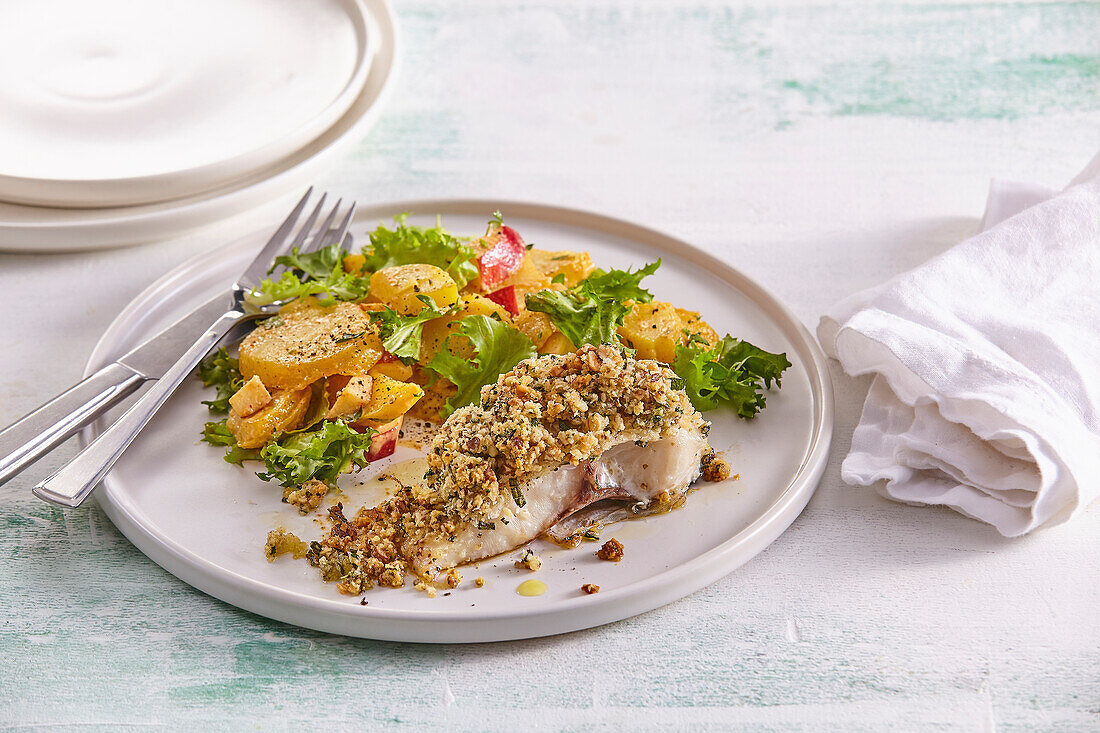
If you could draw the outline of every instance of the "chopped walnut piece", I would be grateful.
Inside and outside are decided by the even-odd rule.
[[[594,594],[599,592],[600,586],[588,583],[581,586],[582,591],[587,594]]]
[[[445,581],[448,587],[455,588],[462,582],[462,575],[454,568],[446,570],[445,577]]]
[[[624,545],[615,538],[612,538],[603,544],[596,554],[600,559],[615,562],[619,562],[623,557]]]

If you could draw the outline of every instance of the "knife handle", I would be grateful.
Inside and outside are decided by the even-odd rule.
[[[133,392],[146,380],[142,375],[118,363],[112,363],[72,387],[0,431],[0,486]]]
[[[163,404],[221,338],[247,316],[238,311],[230,311],[221,316],[131,407],[73,459],[35,487],[32,491],[38,498],[67,507],[78,507],[107,474],[116,461]]]

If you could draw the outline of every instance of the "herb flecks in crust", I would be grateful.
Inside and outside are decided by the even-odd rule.
[[[520,510],[525,503],[519,486],[566,462],[576,465],[601,455],[622,431],[654,431],[664,437],[679,428],[699,429],[704,423],[682,390],[672,388],[673,371],[656,361],[635,360],[611,345],[586,346],[574,353],[526,360],[482,390],[480,403],[457,410],[437,432],[430,449],[424,485],[402,487],[398,494],[374,508],[364,508],[351,520],[346,519],[339,504],[329,511],[334,526],[322,541],[310,544],[309,559],[326,580],[337,581],[342,592],[357,594],[375,584],[400,587],[409,572],[427,581],[442,571],[424,549],[428,541],[445,541],[469,525],[484,527]]]

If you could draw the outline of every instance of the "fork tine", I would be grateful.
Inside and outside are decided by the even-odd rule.
[[[342,197],[336,203],[321,225],[313,232],[309,242],[300,248],[299,252],[314,252],[326,243],[327,235],[330,229],[342,202]]]
[[[348,231],[351,225],[356,209],[356,202],[352,201],[346,214],[339,226],[325,233],[326,240],[324,244],[338,244],[342,245],[346,240],[352,240]],[[351,246],[349,241],[349,248]]]
[[[313,211],[299,229],[291,244],[292,249],[296,247],[301,251],[314,224],[321,212],[324,204],[327,198],[327,192],[323,192],[321,197]]]
[[[348,211],[339,225],[319,233],[321,240],[321,247],[328,246],[334,244],[341,244],[348,243],[344,249],[350,250],[354,239],[348,231],[357,206],[356,202],[352,202]]]
[[[285,253],[289,250],[289,237],[297,220],[313,192],[312,185],[264,247],[260,251],[238,279],[237,284],[245,290],[257,286],[268,272],[270,265],[277,255]]]

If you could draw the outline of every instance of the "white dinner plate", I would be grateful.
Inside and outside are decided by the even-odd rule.
[[[263,616],[323,631],[380,639],[428,642],[479,642],[551,635],[619,620],[674,601],[735,570],[779,536],[801,512],[817,485],[825,466],[832,429],[832,396],[824,356],[808,332],[782,304],[746,276],[682,241],[630,223],[580,211],[527,203],[439,200],[372,205],[359,211],[354,232],[361,243],[368,228],[401,212],[412,212],[411,223],[432,224],[438,213],[452,233],[478,234],[495,209],[529,242],[543,248],[588,251],[600,267],[636,267],[660,257],[664,264],[646,283],[657,299],[698,311],[720,332],[729,332],[770,350],[786,352],[793,365],[784,376],[782,389],[768,394],[766,410],[750,421],[726,411],[712,411],[711,445],[724,452],[739,478],[700,484],[678,511],[606,527],[602,537],[622,540],[626,555],[619,564],[598,560],[593,542],[568,551],[538,539],[532,545],[546,562],[536,574],[513,567],[517,551],[461,570],[465,580],[456,590],[430,598],[407,585],[401,589],[375,588],[361,598],[342,595],[303,560],[266,561],[263,548],[267,532],[280,525],[310,540],[322,535],[313,516],[303,517],[282,501],[280,488],[222,460],[222,450],[197,441],[208,415],[200,400],[209,398],[194,378],[184,385],[123,456],[95,495],[108,516],[137,547],[168,571],[206,593]],[[156,282],[124,310],[96,346],[86,369],[92,372],[231,283],[266,239],[266,231],[196,258]],[[384,459],[341,481],[347,514],[380,497],[374,475],[417,451],[403,447],[393,459]],[[538,597],[519,596],[516,586],[531,577],[545,581],[549,591]],[[601,586],[598,594],[585,595],[580,588],[585,582]],[[474,577],[485,577],[485,587],[475,588]]]
[[[188,196],[232,183],[273,164],[316,138],[343,116],[360,93],[371,61],[365,7],[357,0],[190,0],[185,5],[167,0],[40,0],[0,5],[0,165],[0,200],[39,206],[76,207],[130,206]]]
[[[272,166],[258,171],[236,183],[193,196],[145,205],[91,209],[71,209],[28,206],[0,203],[0,251],[76,251],[129,245],[177,236],[284,197],[287,210],[300,193],[363,137],[377,119],[392,88],[398,60],[398,40],[394,14],[388,0],[362,0],[368,25],[372,58],[361,92],[344,115],[317,138]]]

